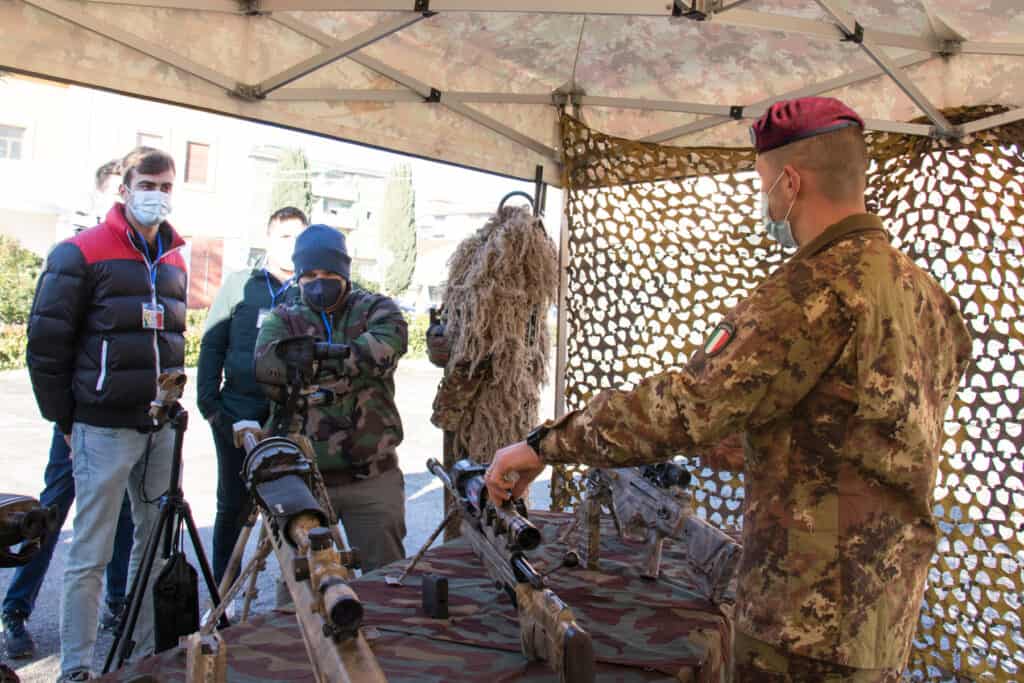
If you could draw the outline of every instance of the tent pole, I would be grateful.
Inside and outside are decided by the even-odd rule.
[[[557,318],[555,388],[554,415],[556,419],[562,416],[565,412],[565,376],[567,364],[567,308],[569,245],[569,223],[568,219],[569,201],[569,190],[566,185],[562,190],[562,205],[559,238],[559,278]]]
[[[744,106],[743,113],[751,118],[757,118],[775,101],[818,95],[885,76],[885,72],[876,65],[868,68],[858,70],[837,78],[831,79],[787,92]],[[730,116],[710,116],[685,125],[676,127],[642,138],[640,142],[664,143],[677,138],[705,130],[734,121]],[[937,57],[933,54],[913,53],[896,58],[893,62],[902,67],[910,67]]]
[[[878,65],[930,120],[935,126],[940,134],[953,136],[955,132],[952,125],[939,110],[906,74],[898,64],[872,39],[865,36],[865,30],[853,17],[848,14],[833,0],[815,0],[816,4],[834,20],[838,28],[846,35],[846,39],[859,45],[866,55]],[[874,31],[867,31],[870,36]]]
[[[546,192],[546,185],[543,180],[544,166],[538,163],[535,168],[535,175],[533,200],[534,216],[543,216],[544,212],[544,208],[543,203]]]

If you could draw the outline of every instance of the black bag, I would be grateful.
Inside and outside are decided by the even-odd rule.
[[[175,550],[165,564],[153,585],[154,615],[154,632],[155,654],[177,646],[180,637],[191,634],[199,630],[199,596],[197,572],[189,563],[181,547],[181,534],[179,528],[176,538]]]

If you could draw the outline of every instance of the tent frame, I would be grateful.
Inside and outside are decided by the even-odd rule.
[[[97,18],[79,8],[47,0],[19,0],[27,4],[181,70],[246,100],[307,101],[418,102],[435,104],[488,129],[553,162],[561,162],[558,150],[505,124],[470,104],[507,104],[527,106],[581,106],[652,110],[695,114],[704,118],[646,136],[642,141],[665,143],[734,121],[756,119],[774,100],[822,93],[883,77],[891,79],[928,119],[931,125],[872,119],[865,121],[866,129],[938,138],[958,138],[1024,118],[1024,107],[961,126],[951,124],[916,85],[905,69],[928,60],[958,54],[1024,56],[1024,43],[968,41],[940,21],[932,20],[931,36],[917,36],[865,27],[836,0],[814,0],[831,21],[813,20],[740,8],[749,0],[639,0],[618,3],[611,0],[529,0],[513,3],[496,0],[191,0],[85,0],[107,4],[264,16],[322,46],[321,52],[257,83],[239,83],[211,68]],[[754,103],[713,105],[682,101],[609,97],[579,91],[572,85],[549,93],[445,92],[360,52],[363,48],[438,14],[449,12],[500,12],[674,17],[674,21],[705,21],[746,29],[784,32],[857,44],[876,65]],[[350,89],[292,88],[290,84],[344,58],[390,79],[398,87],[390,89]],[[343,41],[282,11],[387,12],[399,13]],[[896,48],[901,52],[895,57],[886,48]]]

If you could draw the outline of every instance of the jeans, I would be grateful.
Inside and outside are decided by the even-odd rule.
[[[138,571],[145,545],[159,518],[158,499],[168,489],[173,456],[174,432],[168,425],[148,436],[134,429],[104,428],[75,422],[72,433],[73,468],[77,497],[73,539],[69,550],[64,580],[61,620],[61,668],[63,673],[78,669],[91,669],[96,638],[102,574],[113,553],[113,535],[123,492],[127,487],[135,524],[130,566],[131,578]],[[158,554],[147,586],[133,637],[136,643],[132,658],[147,656],[154,648],[152,583],[159,574],[163,561]],[[147,458],[147,438],[153,438]]]
[[[251,506],[250,498],[241,476],[242,465],[246,455],[244,449],[234,447],[232,428],[214,422],[211,426],[218,460],[218,480],[216,514],[213,532],[213,546],[212,567],[215,579],[219,585],[227,568],[231,555]]]
[[[75,497],[75,488],[70,451],[60,430],[55,426],[50,448],[49,459],[44,476],[44,488],[39,497],[42,506],[56,506],[58,528],[63,526]],[[60,534],[55,534],[46,538],[39,551],[30,562],[15,571],[3,601],[2,610],[4,614],[17,614],[27,618],[31,616]],[[106,567],[106,601],[112,608],[121,606],[126,598],[126,588],[133,530],[129,497],[125,494],[118,519],[112,559]]]

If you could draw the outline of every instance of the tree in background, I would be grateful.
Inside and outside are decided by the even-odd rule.
[[[5,293],[0,299],[0,323],[15,324],[23,324],[27,323],[36,283],[42,264],[42,259],[31,252],[21,247],[17,240],[0,234],[0,292]]]
[[[392,168],[386,186],[381,210],[378,217],[378,224],[383,245],[390,254],[391,258],[385,273],[383,286],[386,293],[393,296],[400,295],[408,289],[411,283],[415,267],[416,253],[415,195],[413,187],[411,165],[401,163]]]
[[[350,275],[352,284],[356,287],[372,292],[378,292],[382,291],[380,283],[365,276],[361,269],[356,266],[353,266]]]
[[[286,149],[282,153],[277,165],[274,176],[270,212],[275,211],[281,207],[291,206],[302,209],[308,217],[312,213],[313,197],[309,163],[302,149]]]

